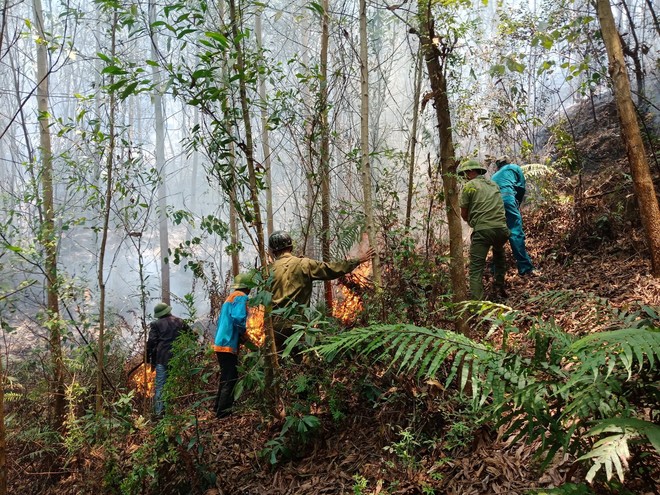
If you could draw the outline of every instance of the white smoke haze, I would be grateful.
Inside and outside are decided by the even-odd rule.
[[[170,251],[198,237],[201,244],[190,246],[191,255],[176,266],[170,253],[172,312],[187,317],[184,296],[192,293],[199,326],[206,331],[213,327],[208,285],[183,266],[189,261],[200,262],[207,277],[213,272],[222,291],[230,278],[229,240],[203,232],[199,222],[208,215],[229,222],[229,198],[209,171],[213,166],[202,150],[196,153],[187,149],[194,126],[208,124],[208,117],[172,93],[166,83],[159,89],[163,100],[164,164],[156,164],[156,120],[151,90],[136,93],[117,103],[114,189],[105,259],[106,311],[121,344],[133,350],[141,348],[143,313],[149,321],[162,287],[157,198],[158,177],[166,182]],[[46,18],[50,58],[50,107],[59,263],[63,319],[70,320],[65,344],[72,347],[93,341],[97,334],[99,301],[98,264],[105,190],[109,105],[103,57],[110,53],[110,24],[95,2],[73,1],[65,13],[59,3],[50,4]],[[603,79],[593,84],[593,94],[579,92],[591,70],[571,76],[571,67],[585,55],[581,46],[529,47],[521,29],[504,37],[497,29],[503,17],[520,19],[550,11],[553,4],[532,0],[525,2],[479,2],[457,17],[472,24],[454,48],[456,59],[449,74],[458,155],[474,154],[481,159],[506,151],[521,154],[520,141],[503,142],[487,125],[502,111],[501,88],[522,87],[526,98],[521,104],[540,123],[521,122],[511,133],[528,136],[534,163],[549,163],[547,125],[564,116],[570,107],[589,97],[608,98],[610,93]],[[0,317],[10,331],[3,331],[7,351],[16,357],[47,347],[42,311],[45,306],[43,252],[36,237],[40,227],[40,144],[35,84],[35,36],[28,22],[33,17],[30,4],[18,3],[10,8],[0,62],[0,220],[4,250],[0,259],[1,293],[12,293],[27,281],[35,281],[30,287],[0,301]],[[312,148],[317,83],[312,76],[317,69],[320,32],[318,18],[304,1],[274,1],[263,8],[265,64],[278,70],[265,82],[269,103],[286,98],[279,108],[283,123],[270,129],[274,228],[290,231],[308,256],[319,257],[320,194],[314,182],[317,158]],[[379,219],[391,214],[401,221],[405,208],[407,169],[418,39],[408,31],[414,19],[413,5],[388,10],[385,3],[369,4],[370,131],[369,139]],[[337,234],[350,231],[361,215],[361,182],[357,163],[360,137],[357,1],[332,2],[329,80],[330,101],[332,222]],[[434,111],[430,102],[421,113],[416,153],[413,224],[422,223],[431,183],[429,175],[437,166],[439,147]],[[660,104],[656,61],[660,47],[641,1],[632,15],[641,22],[639,33],[648,49],[644,61],[648,76],[647,94],[655,105]],[[150,79],[150,37],[129,35],[130,29],[117,28],[118,58],[145,70],[140,77]],[[193,48],[159,32],[163,62],[193,57]],[[258,256],[243,223],[239,228],[242,269],[256,268]],[[493,78],[491,70],[503,56],[520,61],[527,69]],[[264,163],[259,109],[255,103],[252,121],[259,166]],[[138,2],[135,29],[146,26],[146,2]],[[334,242],[335,256],[353,255],[358,247],[346,250]],[[553,71],[539,74],[537,68],[549,59],[555,63]],[[253,29],[255,9],[246,11],[245,27]],[[174,223],[178,211],[187,211],[192,219]],[[576,14],[589,9],[584,2],[573,2]],[[239,143],[244,141],[243,131],[234,129]],[[422,85],[423,96],[430,90],[426,77]],[[592,59],[595,71],[603,61]],[[239,152],[237,169],[245,164]]]

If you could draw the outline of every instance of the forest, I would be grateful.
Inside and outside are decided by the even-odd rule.
[[[277,0],[1,0],[0,27],[0,494],[193,494],[216,495],[354,494],[660,495],[660,6],[653,0]],[[496,189],[494,206],[510,239],[480,261],[474,256],[481,238],[466,191],[477,180]],[[280,306],[277,265],[282,254],[321,267],[339,267],[332,276],[308,276],[312,296],[286,311]],[[233,348],[218,347],[221,321],[240,291],[245,335]],[[153,360],[154,331],[163,320],[181,322],[165,364]],[[509,167],[522,177],[522,193],[512,204],[497,176]],[[232,406],[218,414],[227,362],[220,354],[230,355],[237,378],[224,397]],[[521,269],[520,246],[529,264]]]

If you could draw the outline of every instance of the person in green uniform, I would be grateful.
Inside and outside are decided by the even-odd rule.
[[[272,308],[276,313],[273,318],[276,348],[279,353],[284,349],[284,341],[293,334],[293,319],[309,305],[311,299],[313,280],[333,280],[351,272],[361,264],[372,259],[375,253],[374,249],[370,248],[356,258],[342,261],[324,262],[304,257],[298,257],[292,254],[293,244],[291,236],[286,231],[274,231],[269,238],[269,248],[274,260],[270,268],[272,277]]]
[[[469,284],[472,300],[482,300],[484,296],[483,275],[486,264],[486,258],[491,247],[493,252],[494,282],[494,298],[506,298],[505,285],[506,262],[504,246],[509,237],[503,201],[498,185],[484,176],[487,170],[477,160],[469,160],[460,164],[457,170],[458,175],[467,177],[468,182],[464,185],[460,200],[461,216],[473,230],[471,237],[469,275]]]

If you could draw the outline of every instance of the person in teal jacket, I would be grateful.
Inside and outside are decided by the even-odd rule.
[[[522,170],[519,165],[511,163],[508,157],[504,156],[496,159],[497,172],[490,179],[499,186],[505,210],[507,225],[510,231],[509,242],[516,262],[519,275],[533,275],[534,267],[526,250],[522,217],[519,206],[523,200],[526,192],[526,181]]]
[[[250,290],[248,283],[250,278],[249,274],[240,274],[235,277],[233,285],[231,286],[232,292],[223,304],[219,318],[213,347],[220,367],[220,379],[214,406],[214,410],[217,418],[223,418],[231,415],[234,398],[233,393],[238,376],[237,368],[238,362],[238,350],[240,341],[246,332],[247,310],[248,297]]]

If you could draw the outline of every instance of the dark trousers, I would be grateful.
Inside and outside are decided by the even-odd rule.
[[[230,415],[234,399],[233,392],[238,376],[237,366],[238,362],[238,355],[228,352],[216,352],[216,356],[220,367],[220,377],[217,394],[214,407],[217,418],[225,417]]]
[[[486,260],[488,252],[492,247],[493,253],[493,259],[495,286],[499,289],[503,289],[505,281],[506,263],[504,247],[509,235],[508,228],[488,228],[475,231],[473,231],[471,238],[470,252],[469,283],[472,300],[482,300],[484,296],[483,275],[486,264]]]
[[[273,316],[274,335],[277,352],[280,358],[285,348],[285,341],[295,333],[292,321]],[[291,351],[290,356],[296,364],[301,364],[302,362],[303,355],[298,348]]]

